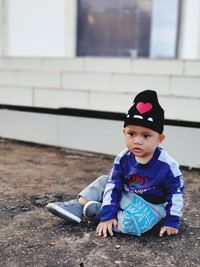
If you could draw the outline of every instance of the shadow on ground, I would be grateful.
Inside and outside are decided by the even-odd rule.
[[[68,223],[49,214],[45,208],[46,204],[52,201],[67,200],[73,197],[85,186],[97,176],[108,173],[112,165],[113,157],[71,150],[22,143],[0,139],[0,194],[0,266],[52,266],[83,267],[142,266],[200,266],[200,213],[199,209],[200,203],[200,172],[196,170],[183,170],[186,186],[184,215],[182,221],[180,232],[177,236],[158,238],[159,225],[140,237],[129,236],[116,233],[114,237],[104,238],[96,238],[95,233],[95,225],[86,221],[79,224]]]

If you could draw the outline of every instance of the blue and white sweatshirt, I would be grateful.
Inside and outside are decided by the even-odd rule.
[[[122,196],[122,192],[134,193],[138,195],[148,202],[155,204],[162,204],[166,203],[166,215],[163,225],[173,227],[178,229],[179,227],[180,218],[182,215],[183,200],[182,196],[184,187],[183,177],[181,173],[177,162],[169,156],[165,150],[159,147],[157,147],[153,156],[147,164],[142,164],[137,162],[134,155],[127,149],[123,150],[115,159],[114,164],[107,182],[104,194],[101,217],[101,221],[104,221],[117,218],[117,213],[119,209],[119,203]]]

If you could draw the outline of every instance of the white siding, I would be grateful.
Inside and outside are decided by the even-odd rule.
[[[19,98],[24,99],[23,94],[28,94],[24,88],[34,92],[30,97],[31,99],[22,102],[29,106],[35,105],[55,108],[64,107],[91,109],[95,109],[105,111],[122,112],[126,112],[134,97],[139,91],[147,89],[153,89],[157,91],[161,102],[164,106],[166,110],[166,119],[172,119],[194,121],[200,122],[200,62],[196,61],[166,60],[155,60],[115,58],[70,58],[66,59],[36,58],[18,58],[11,57],[7,58],[0,58],[0,83],[1,93],[3,97],[0,102],[5,101],[6,95],[10,94],[11,90],[13,95],[18,95],[20,91],[21,96],[17,98],[15,103],[14,97],[10,97],[10,104],[19,104]],[[5,102],[9,105],[9,98]]]
[[[63,116],[25,112],[20,112],[8,110],[0,110],[0,135],[8,138],[33,142],[43,144],[52,145],[101,153],[115,155],[119,154],[125,147],[122,129],[123,125],[123,121],[116,121],[68,116]],[[165,130],[166,138],[162,146],[167,149],[167,152],[182,165],[192,167],[200,168],[200,143],[198,142],[200,134],[200,129],[194,129],[181,127],[165,126]]]
[[[103,58],[68,58],[64,59],[54,58],[27,58],[1,57],[0,62],[0,104],[17,105],[32,107],[59,108],[70,108],[117,112],[125,113],[131,105],[135,95],[141,90],[153,89],[158,92],[160,103],[165,108],[166,119],[200,122],[200,75],[199,70],[200,62],[172,60],[158,60]],[[40,114],[27,112],[17,112],[6,110],[0,110],[0,136],[9,138],[53,145],[110,154],[118,154],[124,147],[122,129],[123,123],[119,121],[104,120]],[[182,165],[200,168],[200,157],[198,143],[200,129],[166,126],[165,133],[167,137],[164,145],[173,157]]]

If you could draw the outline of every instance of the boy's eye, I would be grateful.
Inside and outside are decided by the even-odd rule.
[[[128,132],[129,137],[130,136],[134,136],[134,133],[130,132]]]
[[[148,138],[152,136],[148,134],[146,134],[145,133],[144,138]]]

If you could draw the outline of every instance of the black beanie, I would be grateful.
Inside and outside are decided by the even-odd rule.
[[[146,90],[142,92],[141,92],[137,95],[136,96],[133,103],[133,106],[129,109],[124,122],[124,128],[128,125],[133,125],[145,127],[153,130],[159,133],[160,134],[162,134],[164,126],[164,111],[160,105],[158,101],[157,93],[155,91],[151,90]]]

